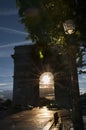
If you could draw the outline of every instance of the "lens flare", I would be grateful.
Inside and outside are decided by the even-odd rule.
[[[44,75],[42,79],[43,83],[45,84],[49,84],[50,82],[50,76],[48,75]]]

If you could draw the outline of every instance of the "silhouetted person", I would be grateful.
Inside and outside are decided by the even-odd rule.
[[[54,124],[56,125],[58,122],[59,117],[57,112],[55,112],[54,115]]]

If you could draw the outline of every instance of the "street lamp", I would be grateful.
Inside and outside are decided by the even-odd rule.
[[[74,20],[69,19],[71,20],[66,20],[63,24],[64,30],[66,35],[67,34],[73,34],[75,31],[75,25],[73,21]]]
[[[76,50],[77,50],[74,44],[72,43],[76,41],[75,37],[70,37],[73,39],[71,40],[67,40],[71,42],[70,47],[68,43],[67,54],[69,63],[69,67],[71,82],[71,89],[72,105],[72,115],[74,127],[74,130],[84,130],[83,126],[83,122],[81,113],[80,104],[80,97],[79,90],[78,77],[76,63]],[[75,32],[75,26],[74,21],[70,19],[71,20],[66,20],[63,24],[63,29],[64,27],[65,34],[70,35],[74,34]],[[69,36],[68,38],[70,39]]]

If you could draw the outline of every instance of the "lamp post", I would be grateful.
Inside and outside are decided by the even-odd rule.
[[[75,30],[75,26],[73,20],[68,20],[64,22],[63,25],[65,33],[66,34],[68,35],[68,42],[70,42],[67,47],[67,51],[68,59],[69,65],[68,63],[69,67],[71,82],[71,90],[72,106],[72,117],[74,126],[74,130],[84,130],[82,116],[80,106],[80,96],[79,91],[78,76],[77,72],[76,59],[76,49],[75,45],[74,45],[76,41],[74,36]]]

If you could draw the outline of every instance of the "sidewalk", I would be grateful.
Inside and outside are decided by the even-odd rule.
[[[72,121],[70,112],[67,110],[59,110],[58,112],[59,118],[60,116],[58,124],[54,127],[51,129],[49,130],[74,130],[73,123]],[[84,130],[86,130],[86,116],[83,116]]]
[[[52,120],[48,122],[43,129],[44,130],[50,130],[53,124],[53,120]]]
[[[52,121],[48,122],[44,128],[42,129],[45,130],[74,130],[72,121],[70,115],[69,111],[67,110],[59,110],[58,112],[59,118],[57,123],[55,126],[54,119],[53,117]]]

